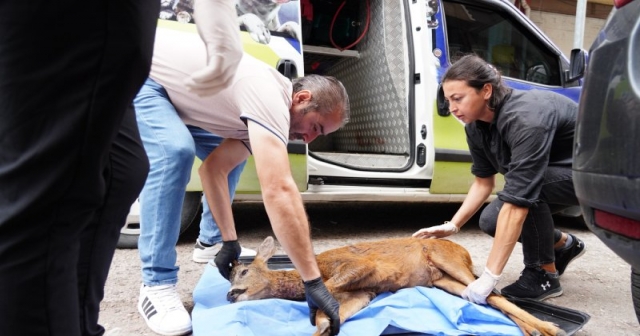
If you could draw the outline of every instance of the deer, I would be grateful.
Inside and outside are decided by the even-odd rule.
[[[424,239],[408,237],[358,243],[328,250],[321,253],[316,257],[323,281],[329,291],[340,304],[339,313],[341,324],[360,310],[367,306],[378,294],[416,286],[435,287],[454,295],[460,296],[467,285],[476,279],[470,254],[463,246],[446,239]],[[226,296],[229,302],[235,302],[273,298],[301,301],[305,301],[305,292],[301,276],[295,269],[273,270],[268,267],[268,261],[276,252],[275,239],[269,235],[261,244],[252,263],[233,262],[230,277],[231,286]],[[567,333],[553,323],[539,319],[494,291],[486,298],[487,304],[499,310],[512,320],[520,329],[524,335],[563,336]],[[330,322],[328,316],[319,310],[316,316],[314,336],[329,336]]]

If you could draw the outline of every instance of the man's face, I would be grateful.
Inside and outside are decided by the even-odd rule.
[[[326,114],[321,114],[314,109],[310,103],[310,95],[307,91],[296,97],[299,92],[294,95],[291,111],[291,117],[289,135],[289,140],[302,140],[308,144],[320,135],[324,135],[337,131],[342,125],[342,118],[341,111],[336,110]]]

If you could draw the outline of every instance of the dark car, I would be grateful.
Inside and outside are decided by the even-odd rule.
[[[615,6],[598,36],[590,49],[579,106],[579,111],[575,138],[573,172],[576,192],[581,205],[585,221],[590,230],[613,251],[631,265],[631,290],[636,314],[640,323],[640,0],[615,1]],[[574,49],[572,60],[572,73],[576,68],[584,70],[584,56]]]

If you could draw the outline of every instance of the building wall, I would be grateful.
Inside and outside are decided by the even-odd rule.
[[[530,19],[556,44],[568,58],[573,47],[575,20],[575,16],[532,10],[530,13]],[[599,31],[605,23],[605,19],[594,18],[586,17],[582,49],[588,50],[595,39]]]

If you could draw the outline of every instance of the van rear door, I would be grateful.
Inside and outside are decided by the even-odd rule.
[[[432,49],[430,31],[426,26],[426,1],[398,1],[370,0],[356,2],[359,6],[351,6],[352,13],[340,12],[348,27],[359,28],[338,30],[339,23],[333,23],[334,33],[339,40],[347,40],[346,34],[353,34],[353,41],[359,41],[352,48],[341,50],[342,45],[312,38],[318,31],[311,31],[311,37],[303,46],[305,72],[334,76],[345,85],[350,97],[350,121],[342,128],[334,133],[320,137],[309,144],[309,190],[304,195],[306,200],[323,199],[353,199],[357,200],[382,199],[393,194],[406,194],[418,191],[427,195],[432,172],[433,159],[430,115],[424,112],[431,109],[435,101],[436,83],[435,60],[424,54]],[[324,27],[320,21],[318,27]]]

